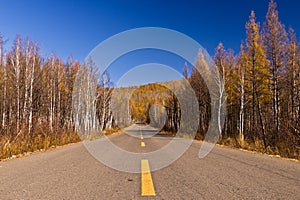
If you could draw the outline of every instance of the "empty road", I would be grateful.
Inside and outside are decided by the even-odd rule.
[[[210,154],[202,160],[197,157],[202,142],[194,141],[188,150],[177,160],[168,166],[156,171],[151,171],[151,167],[155,165],[148,160],[141,160],[140,173],[131,173],[121,172],[110,168],[95,159],[86,149],[83,143],[76,144],[4,162],[0,162],[0,199],[119,199],[300,199],[300,164],[278,158],[216,146]],[[161,148],[168,144],[173,138],[158,134],[150,137],[154,133],[152,129],[143,125],[132,125],[125,133],[113,135],[109,139],[116,145],[129,152],[141,153],[152,152]]]

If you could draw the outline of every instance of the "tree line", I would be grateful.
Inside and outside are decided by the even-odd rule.
[[[284,25],[280,22],[276,3],[271,0],[269,6],[265,21],[261,27],[256,18],[253,10],[246,25],[246,38],[241,45],[240,52],[236,56],[232,49],[226,49],[221,42],[215,50],[214,63],[217,68],[218,74],[215,70],[207,80],[196,70],[210,65],[200,50],[190,76],[187,64],[183,68],[183,75],[193,89],[197,98],[197,107],[186,95],[187,87],[183,80],[177,80],[162,84],[157,83],[139,87],[117,88],[113,89],[108,72],[103,72],[99,75],[95,65],[91,59],[81,63],[74,61],[71,56],[66,63],[53,54],[47,58],[43,58],[40,54],[38,45],[30,39],[24,40],[17,35],[11,50],[3,51],[3,37],[0,38],[0,158],[28,151],[47,148],[58,145],[79,141],[78,132],[93,130],[102,131],[113,128],[127,126],[134,122],[142,121],[161,128],[165,131],[176,133],[182,126],[188,133],[195,120],[198,124],[196,139],[204,139],[206,133],[209,128],[212,115],[211,104],[217,105],[218,117],[216,131],[220,138],[219,142],[238,147],[253,149],[266,152],[275,153],[290,157],[299,157],[300,141],[300,45],[292,27],[287,31]],[[207,81],[211,81],[218,86],[212,94],[208,89]],[[222,105],[226,105],[226,118],[222,130],[220,114],[225,114]],[[185,114],[183,110],[187,111],[195,117],[182,122]],[[181,104],[180,98],[188,100],[186,105]],[[193,113],[199,109],[199,116]],[[74,92],[74,87],[81,90]]]
[[[39,48],[36,42],[28,38],[24,40],[17,34],[11,49],[5,52],[3,48],[4,43],[2,35],[0,38],[0,117],[1,121],[0,130],[0,158],[4,158],[9,156],[31,151],[48,148],[52,146],[61,145],[72,142],[80,141],[75,129],[72,105],[72,95],[74,85],[78,71],[87,67],[88,63],[81,64],[77,61],[73,61],[71,56],[65,64],[61,58],[52,54],[48,58],[44,58],[40,55]],[[100,80],[97,88],[98,92],[97,106],[98,112],[98,117],[101,118],[102,128],[111,127],[109,116],[108,103],[109,95],[104,95],[108,93],[104,87],[110,83],[109,75],[105,72]]]
[[[275,2],[271,0],[268,9],[265,21],[262,26],[256,21],[256,17],[253,10],[246,25],[246,40],[242,42],[240,52],[236,57],[232,49],[225,49],[222,43],[217,46],[214,57],[215,64],[218,68],[226,93],[226,103],[227,115],[224,127],[221,136],[224,141],[229,138],[233,139],[236,146],[242,146],[254,144],[255,148],[265,151],[269,151],[279,153],[284,156],[290,156],[295,157],[299,156],[300,144],[300,46],[296,36],[295,32],[291,27],[287,32],[284,25],[279,21],[277,6]],[[208,127],[210,100],[206,85],[198,72],[194,69],[190,78],[190,82],[194,88],[199,100],[199,105],[201,112],[199,128],[199,133],[203,135],[206,131]],[[194,68],[196,68],[201,59],[201,53],[200,51]]]
[[[208,68],[206,75],[210,71],[210,78],[205,80],[198,70],[204,70],[211,64],[200,49],[190,76],[186,64],[183,69],[183,76],[189,81],[195,92],[198,101],[199,113],[199,123],[196,138],[203,140],[208,130],[212,116],[211,105],[219,104],[219,109],[224,103],[226,107],[226,118],[222,130],[220,119],[216,120],[216,127],[215,131],[219,133],[221,143],[260,151],[279,154],[283,156],[298,158],[300,150],[300,46],[294,30],[290,28],[286,30],[284,24],[280,22],[276,2],[270,0],[265,22],[261,25],[256,19],[255,12],[252,11],[245,26],[246,32],[246,39],[241,44],[239,53],[235,55],[233,50],[225,48],[221,42],[216,48],[213,60],[218,70],[218,75]],[[154,84],[150,84],[137,89],[131,100],[132,117],[149,123],[150,119],[148,112],[151,105],[158,103],[163,106],[167,113],[166,122],[162,130],[173,132],[177,132],[180,126],[181,112],[180,104],[174,93],[175,89],[167,89]],[[208,82],[218,85],[213,94],[208,88]],[[166,84],[172,85],[178,88],[174,81]],[[220,116],[224,112],[220,110]],[[155,96],[160,98],[151,98]]]

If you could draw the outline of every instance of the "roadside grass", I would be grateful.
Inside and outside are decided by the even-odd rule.
[[[112,128],[104,130],[103,133],[107,136],[108,136],[119,133],[122,131],[120,128],[116,127],[117,128]]]
[[[279,156],[283,158],[287,158],[291,159],[300,160],[300,149],[295,147],[290,147],[292,146],[288,144],[288,141],[282,141],[272,145],[268,145],[267,148],[264,147],[263,140],[255,139],[255,141],[242,140],[239,138],[229,137],[227,137],[220,140],[219,140],[217,144],[231,148],[237,149],[241,149],[249,151],[261,153],[275,156]],[[194,139],[199,141],[203,141],[205,139],[204,138],[203,134],[196,134],[195,138]],[[169,132],[165,131],[161,131],[160,134],[168,135],[173,137],[176,136],[176,133]],[[187,134],[183,134],[179,137],[190,139],[192,138]]]
[[[55,148],[64,145],[81,142],[82,140],[77,133],[71,130],[69,131],[64,131],[56,133],[46,132],[41,131],[43,130],[37,130],[35,133],[30,135],[25,133],[20,133],[15,136],[4,135],[0,136],[0,161],[8,159],[13,158],[21,157],[30,153],[40,151],[44,151],[51,148]],[[120,131],[120,129],[112,128],[102,132],[106,135],[111,135]],[[100,134],[94,134],[90,135],[88,139],[91,140],[98,139]]]
[[[81,135],[80,138],[83,142],[83,140],[91,141],[102,138],[104,135],[107,136],[113,135],[113,134],[121,132],[121,129],[117,128],[109,128],[111,129],[107,129],[100,132],[97,132],[89,133],[87,136]]]
[[[61,146],[72,143],[76,143],[80,141],[80,139],[77,134],[71,131],[64,132],[57,134],[38,134],[32,135],[24,134],[20,134],[14,137],[10,136],[2,136],[0,139],[0,161],[8,158],[20,157],[29,153],[37,151],[42,151],[59,146]]]
[[[257,152],[270,155],[279,156],[285,158],[300,160],[300,149],[298,149],[287,143],[283,141],[272,145],[268,145],[265,149],[263,141],[264,140],[256,139],[253,141],[242,140],[239,138],[228,137],[219,141],[218,144],[237,149],[243,149],[249,151]]]
[[[57,133],[45,132],[41,129],[30,135],[29,134],[21,133],[15,136],[4,135],[0,136],[0,161],[10,158],[20,157],[29,153],[39,151],[44,151],[51,148],[56,148],[56,147],[79,142],[82,140],[76,132],[72,131],[64,131]],[[227,147],[238,149],[243,149],[249,151],[257,152],[261,153],[299,160],[300,160],[300,149],[296,148],[289,147],[286,141],[282,141],[275,144],[271,146],[270,145],[265,148],[262,140],[256,139],[253,143],[253,141],[242,140],[238,138],[230,137],[226,137],[219,141],[218,144],[223,145]],[[169,132],[165,131],[161,131],[160,134],[164,135],[180,137],[188,139],[192,139],[189,134],[176,135],[176,133]],[[121,129],[117,128],[111,128],[113,129],[108,129],[102,132],[107,136],[121,132]],[[100,137],[98,133],[89,135],[88,140],[94,140]],[[203,141],[204,137],[200,134],[196,134],[195,140]]]

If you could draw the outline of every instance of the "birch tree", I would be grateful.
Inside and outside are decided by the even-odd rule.
[[[1,122],[2,126],[2,129],[5,129],[6,121],[6,104],[7,98],[6,100],[7,90],[7,72],[6,67],[4,61],[3,43],[3,38],[1,34],[0,35],[0,71],[1,79],[0,77],[1,93],[1,106],[2,118]]]
[[[20,36],[16,36],[16,37],[12,51],[9,54],[9,59],[10,71],[9,76],[10,84],[14,90],[15,92],[11,91],[12,94],[14,94],[13,102],[14,102],[13,108],[11,108],[15,116],[16,133],[19,134],[20,129],[21,111],[20,112],[21,106],[21,60],[23,55],[22,46],[22,41]]]
[[[246,65],[247,55],[245,52],[245,48],[243,44],[241,46],[241,52],[239,58],[239,62],[237,66],[238,66],[236,71],[237,81],[237,86],[236,88],[239,95],[239,115],[238,126],[239,138],[242,140],[240,141],[244,141],[245,137],[244,126],[244,118],[245,112],[244,107],[246,102],[245,101],[245,71]]]

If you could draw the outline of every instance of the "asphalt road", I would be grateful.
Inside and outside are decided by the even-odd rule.
[[[141,173],[126,173],[109,168],[91,156],[82,143],[72,145],[0,163],[0,199],[130,199],[300,199],[300,163],[285,160],[278,158],[216,146],[210,154],[203,159],[197,158],[201,142],[194,141],[190,147],[179,159],[163,169],[151,172],[151,168],[155,163],[142,162],[146,167],[141,167]],[[153,133],[150,127],[134,125],[124,133],[111,136],[110,140],[121,148],[130,152],[141,153],[152,152],[161,148],[168,144],[173,138],[162,135],[156,135],[148,139]],[[147,191],[151,191],[153,196],[147,196]]]

